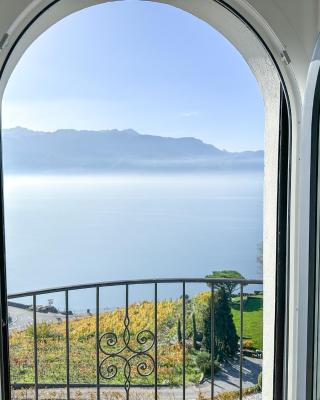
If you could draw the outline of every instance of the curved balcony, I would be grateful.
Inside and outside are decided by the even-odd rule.
[[[262,280],[240,280],[200,278],[152,279],[108,282],[62,287],[12,294],[8,296],[9,311],[11,315],[10,342],[11,378],[12,398],[16,399],[22,391],[27,398],[43,399],[47,396],[58,399],[169,399],[214,399],[222,391],[237,390],[240,399],[255,385],[250,377],[250,368],[254,370],[254,380],[261,369],[262,350],[248,350],[244,345],[249,339],[244,334],[245,325],[244,316],[248,299],[259,298],[262,304],[262,293],[246,289],[261,287]],[[233,354],[221,337],[222,320],[232,321],[237,325],[237,351]],[[81,297],[84,292],[94,295],[94,308],[85,312],[76,312],[69,301],[77,292]],[[40,305],[45,296],[60,298],[64,302],[61,312],[49,302],[49,306]],[[206,359],[204,369],[194,362],[202,357]],[[146,294],[141,288],[148,289],[149,296],[141,302],[141,293]],[[227,299],[228,304],[222,312],[223,299]],[[230,354],[221,362],[223,353]],[[107,295],[107,291],[112,288],[113,295]],[[220,361],[223,368],[218,373]],[[107,301],[111,306],[103,308]],[[122,305],[115,306],[116,301]]]

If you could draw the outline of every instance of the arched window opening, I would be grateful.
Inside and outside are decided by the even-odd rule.
[[[98,399],[105,396],[165,398],[172,396],[211,398],[227,391],[241,396],[250,393],[258,399],[262,388],[262,364],[271,366],[272,356],[263,352],[265,342],[271,349],[274,342],[263,337],[263,303],[274,304],[274,286],[265,293],[262,287],[263,270],[269,286],[274,281],[276,258],[272,252],[276,247],[275,220],[276,197],[270,188],[276,187],[277,157],[276,139],[267,133],[274,131],[280,120],[264,119],[280,106],[280,81],[273,82],[273,104],[264,104],[266,87],[255,79],[255,66],[250,68],[235,48],[207,23],[179,9],[154,2],[127,1],[102,4],[68,16],[42,34],[24,54],[11,76],[3,98],[2,123],[7,272],[8,278],[12,391],[18,395],[23,387],[32,399],[54,394],[70,398],[76,393]],[[94,26],[89,37],[87,26]],[[26,361],[26,352],[34,354]]]

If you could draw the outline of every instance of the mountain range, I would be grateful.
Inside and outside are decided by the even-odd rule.
[[[157,172],[174,171],[178,172],[205,171],[231,169],[263,169],[264,151],[227,152],[193,137],[177,138],[140,134],[133,129],[119,130],[115,129],[111,130],[95,131],[64,129],[53,132],[35,131],[20,127],[3,130],[2,140],[4,159],[4,172],[9,173],[25,173],[46,172],[50,173],[111,172]]]

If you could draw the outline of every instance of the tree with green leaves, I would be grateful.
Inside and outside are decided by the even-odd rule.
[[[237,335],[236,329],[230,307],[229,295],[225,288],[226,287],[220,287],[215,293],[214,300],[214,351],[215,357],[218,361],[222,361],[227,357],[231,357],[235,355],[238,349],[238,342],[239,338]],[[204,317],[204,332],[203,345],[206,351],[211,352],[211,303],[212,299],[210,297]]]
[[[238,271],[232,270],[223,270],[219,271],[214,271],[210,274],[206,276],[206,278],[223,279],[231,279],[229,280],[236,279],[245,279]],[[215,284],[215,287],[225,288],[225,289],[229,295],[230,298],[239,285],[237,283],[231,282],[227,282],[225,283]]]

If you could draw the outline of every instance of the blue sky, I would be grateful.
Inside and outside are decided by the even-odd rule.
[[[25,53],[11,77],[4,96],[2,121],[4,127],[23,126],[33,129],[53,131],[60,128],[93,129],[132,128],[141,133],[178,137],[193,136],[228,150],[262,149],[264,138],[264,118],[263,101],[255,78],[237,50],[221,35],[204,22],[189,14],[168,5],[130,0],[95,6],[69,16],[45,32]]]

